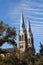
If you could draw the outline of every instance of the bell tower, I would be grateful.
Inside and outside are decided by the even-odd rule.
[[[31,32],[30,20],[28,20],[27,25],[27,30],[26,30],[24,22],[24,17],[22,12],[20,22],[19,34],[18,37],[18,48],[20,52],[21,53],[27,51],[31,51],[33,54],[35,50],[34,50],[33,37],[32,30]]]
[[[20,51],[20,53],[26,51],[27,49],[27,43],[26,45],[27,41],[27,38],[25,26],[24,21],[23,12],[21,15],[20,26],[19,33],[19,37],[18,48]]]
[[[28,50],[32,50],[30,51],[34,52],[34,48],[33,41],[33,35],[31,30],[30,21],[31,20],[28,20],[27,25],[27,40],[28,46]]]

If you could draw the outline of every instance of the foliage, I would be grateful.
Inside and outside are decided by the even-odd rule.
[[[39,50],[41,55],[43,55],[43,46],[40,41],[40,50]]]
[[[12,52],[8,54],[6,52],[2,51],[1,50],[0,48],[0,53],[4,52],[5,53],[6,53],[5,57],[2,57],[0,54],[0,65],[43,65],[43,46],[40,42],[40,48],[39,53],[35,54],[30,53],[28,52],[24,52],[20,54],[18,50],[16,49]],[[6,42],[13,45],[14,46],[16,46],[15,38],[16,36],[15,28],[8,27],[10,26],[8,25],[7,25],[2,22],[0,22],[0,46],[1,46]],[[5,32],[7,33],[4,33]],[[19,56],[19,57],[18,58],[18,56]]]
[[[29,53],[26,53],[26,52],[22,54],[20,58],[17,58],[19,57],[15,54],[18,52],[14,51],[16,52],[12,52],[10,55],[6,55],[4,58],[0,57],[0,65],[4,65],[2,64],[7,65],[43,65],[43,56],[39,54],[37,55],[38,54],[35,55],[31,55],[33,54],[29,55]]]
[[[13,28],[6,24],[4,24],[1,20],[0,25],[0,46],[1,46],[6,42],[13,45],[13,46],[17,46],[15,41],[16,39],[16,32],[14,26]]]

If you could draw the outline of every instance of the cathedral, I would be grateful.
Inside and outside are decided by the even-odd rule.
[[[33,53],[34,52],[34,48],[33,37],[32,30],[31,32],[30,20],[28,20],[27,24],[27,28],[25,28],[24,17],[22,12],[21,17],[20,24],[19,33],[18,40],[19,38],[18,43],[18,48],[20,51],[20,53],[27,51],[31,51]]]

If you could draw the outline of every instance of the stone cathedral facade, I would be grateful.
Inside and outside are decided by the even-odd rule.
[[[31,30],[30,21],[28,19],[27,26],[25,29],[24,17],[23,16],[23,12],[21,15],[20,25],[19,32],[18,40],[19,38],[18,43],[18,48],[20,51],[20,53],[27,51],[29,51],[34,52],[34,48],[33,39],[33,35]]]

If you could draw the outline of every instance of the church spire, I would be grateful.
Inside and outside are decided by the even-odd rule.
[[[20,31],[21,33],[25,32],[25,26],[24,21],[23,12],[21,15],[20,26]]]
[[[30,20],[28,20],[27,25],[27,33],[30,37],[32,33],[31,31]]]

